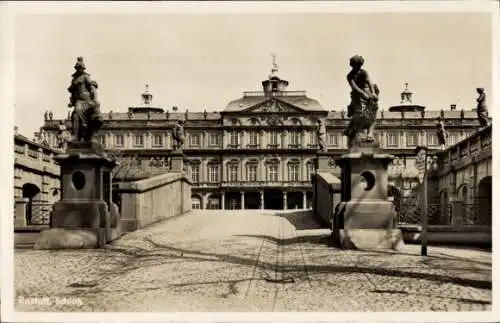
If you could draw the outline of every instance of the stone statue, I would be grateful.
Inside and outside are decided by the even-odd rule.
[[[72,75],[72,79],[71,84],[68,90],[71,94],[70,101],[68,105],[69,108],[74,107],[72,114],[71,112],[72,130],[76,141],[90,141],[95,133],[99,130],[102,125],[102,117],[100,113],[100,104],[98,100],[96,91],[98,86],[96,82],[91,79],[89,74],[85,72],[86,68],[82,57],[78,57],[74,67],[75,71]]]
[[[67,143],[69,140],[69,135],[66,129],[66,127],[64,123],[64,121],[60,121],[58,131],[57,138],[56,136],[58,143],[58,148],[64,150],[66,149]]]
[[[38,143],[43,145],[47,145],[48,143],[45,130],[43,129],[41,129],[41,130],[38,137]]]
[[[51,111],[49,111],[49,120],[51,120],[52,122],[53,118],[53,112]]]
[[[377,85],[372,83],[366,70],[361,68],[364,63],[364,58],[358,55],[354,55],[350,60],[350,65],[352,69],[347,76],[347,80],[351,88],[351,102],[348,108],[347,116],[351,118],[347,127],[344,131],[344,135],[348,137],[349,147],[352,147],[354,139],[358,138],[367,141],[374,142],[373,130],[378,108],[378,100],[379,90]]]
[[[48,115],[48,111],[45,111],[44,116],[44,120],[48,121],[47,120],[49,119]]]
[[[316,131],[318,140],[319,150],[322,151],[327,151],[325,136],[326,136],[326,128],[324,120],[320,119],[318,121],[318,125]]]
[[[182,121],[179,120],[174,126],[172,130],[173,144],[173,150],[178,152],[182,151],[182,149],[184,142],[184,130],[183,126]]]
[[[486,95],[484,89],[485,88],[477,88],[476,90],[479,95],[476,101],[477,101],[477,114],[480,125],[483,127],[487,126],[489,123],[487,107],[486,102]]]
[[[436,133],[439,143],[443,150],[446,146],[446,140],[448,136],[447,132],[445,130],[443,122],[441,117],[438,117],[436,125]]]

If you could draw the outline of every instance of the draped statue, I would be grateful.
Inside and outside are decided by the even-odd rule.
[[[347,75],[347,80],[351,88],[351,102],[348,108],[348,112],[347,116],[351,118],[347,127],[344,131],[344,135],[348,137],[349,147],[352,147],[356,138],[366,141],[374,142],[373,129],[376,118],[376,114],[378,109],[378,100],[379,90],[377,85],[372,83],[367,71],[361,68],[364,63],[364,58],[358,55],[356,55],[350,58],[350,65],[352,69]]]
[[[86,68],[82,57],[78,57],[74,67],[75,71],[72,75],[72,80],[68,92],[71,94],[68,106],[70,108],[74,108],[71,114],[72,130],[75,141],[90,141],[95,133],[99,130],[102,125],[102,117],[100,113],[100,104],[97,98],[97,91],[98,86],[96,82],[91,79],[89,74],[85,70]]]

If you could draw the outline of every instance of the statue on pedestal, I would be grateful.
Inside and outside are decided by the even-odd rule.
[[[66,127],[64,123],[64,121],[60,121],[58,129],[58,132],[56,137],[58,142],[58,148],[64,150],[66,150],[67,143],[69,139],[69,135],[66,129]]]
[[[377,85],[372,83],[370,79],[367,71],[361,68],[364,63],[364,58],[358,55],[356,55],[350,58],[350,65],[352,69],[347,76],[347,80],[351,88],[351,102],[348,108],[347,116],[351,118],[347,127],[344,131],[344,135],[348,137],[349,147],[352,147],[354,139],[358,138],[370,142],[374,142],[373,132],[373,128],[375,121],[378,108],[378,100],[379,90]]]
[[[327,151],[325,136],[326,136],[326,128],[324,120],[320,119],[319,118],[318,123],[317,129],[316,131],[318,140],[319,150],[325,152],[323,151]]]
[[[100,114],[100,104],[97,98],[97,93],[96,91],[98,87],[97,83],[91,79],[89,74],[85,72],[86,68],[82,57],[78,57],[74,67],[75,71],[72,75],[72,79],[71,84],[68,90],[71,94],[68,106],[70,108],[74,107],[72,114],[71,112],[72,130],[76,141],[91,141],[92,137],[99,129],[102,125],[102,117]]]
[[[481,127],[486,127],[489,123],[488,114],[486,102],[486,95],[484,89],[485,88],[477,88],[476,90],[479,95],[477,99],[477,114]]]
[[[436,134],[440,145],[443,150],[446,148],[446,139],[448,138],[448,134],[445,129],[442,118],[440,117],[438,117],[436,125]]]
[[[184,130],[183,126],[182,121],[179,120],[174,126],[172,130],[173,144],[173,150],[177,152],[181,152],[184,142]]]

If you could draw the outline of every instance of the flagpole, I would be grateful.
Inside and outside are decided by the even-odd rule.
[[[428,197],[427,178],[428,174],[427,167],[427,149],[425,149],[424,169],[423,186],[423,202],[422,217],[421,240],[421,256],[427,256],[427,250],[428,216]]]

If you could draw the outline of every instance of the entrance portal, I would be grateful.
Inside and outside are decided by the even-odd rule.
[[[260,192],[246,192],[245,195],[245,209],[259,209],[260,207]]]
[[[283,194],[281,190],[265,190],[264,193],[264,208],[267,209],[282,210],[283,208]]]
[[[287,195],[287,209],[302,209],[303,207],[303,193],[301,192],[288,192]]]
[[[41,192],[38,186],[34,184],[28,183],[23,185],[22,190],[23,198],[28,198],[28,202],[26,212],[26,221],[29,226],[32,222],[34,213],[34,201],[39,201],[41,196]]]

